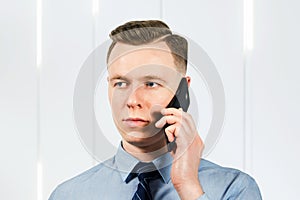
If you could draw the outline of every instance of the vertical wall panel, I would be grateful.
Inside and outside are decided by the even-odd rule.
[[[266,0],[262,1],[255,1],[254,41],[254,47],[249,66],[251,70],[252,95],[253,153],[253,172],[260,184],[265,199],[299,199],[298,189],[300,176],[299,170],[300,164],[298,160],[300,149],[299,143],[300,137],[299,118],[300,108],[299,104],[300,100],[300,92],[299,76],[300,72],[299,51],[300,41],[299,37],[300,33],[299,22],[300,15],[299,13],[300,5],[299,1],[290,0],[288,1],[275,1]]]
[[[73,1],[67,0],[53,0],[49,1],[43,1],[43,17],[42,56],[40,96],[41,103],[41,120],[41,153],[43,168],[43,199],[47,199],[56,185],[76,175],[92,166],[92,159],[80,142],[73,119],[73,92],[77,76],[82,65],[89,53],[93,49],[92,38],[93,25],[92,4],[92,0],[88,1],[77,0]]]
[[[21,1],[15,0],[10,1],[1,2],[0,11],[0,106],[0,133],[1,137],[0,144],[0,158],[1,162],[0,169],[0,199],[6,199],[17,200],[21,199],[28,200],[36,200],[36,145],[37,126],[36,121],[37,117],[36,112],[37,86],[35,58],[35,1]]]
[[[233,0],[227,1],[216,0],[210,1],[191,1],[185,2],[177,0],[178,1],[164,1],[163,8],[163,18],[176,32],[181,33],[189,37],[199,44],[204,49],[215,64],[223,82],[226,98],[226,118],[222,135],[215,149],[207,158],[222,165],[243,169],[244,150],[243,147],[244,129],[243,131],[244,105],[243,95],[244,89],[243,50],[243,26],[242,22],[243,18],[243,8],[242,1]],[[210,116],[207,110],[199,113],[204,117]],[[191,87],[197,88],[197,82],[192,80]],[[201,95],[197,97],[201,100]]]

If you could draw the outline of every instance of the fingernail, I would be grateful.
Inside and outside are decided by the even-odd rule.
[[[155,124],[156,127],[159,128],[160,121],[157,121]]]

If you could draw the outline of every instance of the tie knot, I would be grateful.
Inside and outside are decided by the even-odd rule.
[[[159,174],[158,170],[155,170],[155,171],[140,173],[138,174],[138,178],[140,182],[143,181],[147,182],[147,183],[151,180],[157,179],[161,177],[160,172]]]
[[[153,162],[146,163],[144,162],[139,162],[134,168],[132,172],[140,174],[138,173],[145,173],[150,172],[158,170],[157,169],[153,163]]]
[[[130,182],[133,178],[138,177],[139,181],[147,181],[160,178],[161,176],[154,164],[152,162],[148,163],[143,162],[139,162],[134,168],[127,178],[126,181],[126,183]]]

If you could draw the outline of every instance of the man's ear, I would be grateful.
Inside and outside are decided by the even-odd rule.
[[[187,76],[185,77],[187,81],[188,87],[190,87],[191,79],[191,77],[189,76]]]

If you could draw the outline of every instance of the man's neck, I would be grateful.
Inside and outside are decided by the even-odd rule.
[[[152,144],[151,147],[139,147],[131,144],[123,140],[122,142],[122,146],[125,151],[133,156],[139,160],[143,162],[150,162],[157,158],[158,157],[168,152],[167,144],[165,140],[160,143],[156,143],[156,147],[152,147],[154,146]]]

